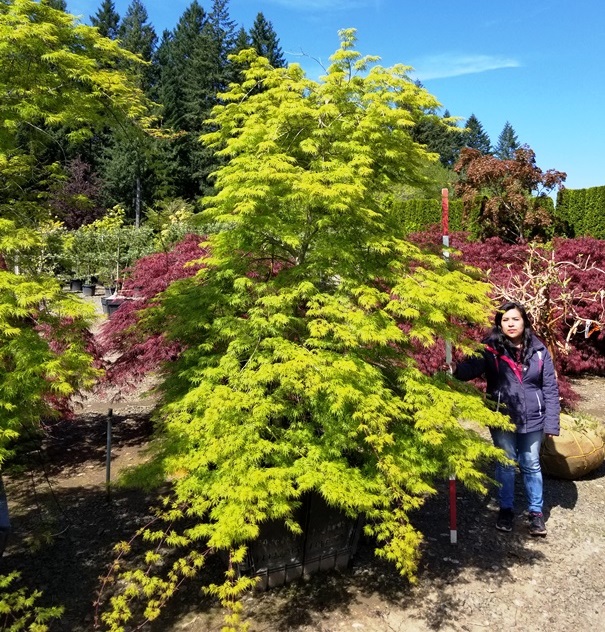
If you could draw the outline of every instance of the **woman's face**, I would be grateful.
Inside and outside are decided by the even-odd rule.
[[[517,343],[521,341],[524,333],[525,327],[522,315],[518,309],[514,308],[505,312],[502,317],[501,324],[501,328],[505,336],[507,336],[513,343]]]

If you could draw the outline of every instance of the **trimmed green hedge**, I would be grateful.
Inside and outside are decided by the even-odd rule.
[[[559,192],[557,197],[556,214],[559,223],[567,226],[575,236],[588,236],[600,239],[605,239],[605,186],[582,189],[565,189]]]
[[[393,207],[399,215],[404,235],[423,230],[432,225],[441,225],[442,212],[440,199],[413,199],[404,201],[398,200],[393,200]],[[463,230],[463,209],[461,200],[449,200],[449,232]]]

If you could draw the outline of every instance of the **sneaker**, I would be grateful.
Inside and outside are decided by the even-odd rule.
[[[507,508],[503,509],[500,509],[496,523],[496,528],[501,531],[507,532],[511,532],[513,528],[514,513],[512,509]]]
[[[535,536],[546,536],[547,532],[544,520],[543,514],[540,512],[529,512],[529,531],[530,535]]]

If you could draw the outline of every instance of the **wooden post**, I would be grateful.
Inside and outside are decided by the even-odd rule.
[[[112,438],[112,425],[113,409],[108,409],[107,422],[107,433],[106,456],[106,493],[107,501],[110,501],[111,497],[111,460]]]

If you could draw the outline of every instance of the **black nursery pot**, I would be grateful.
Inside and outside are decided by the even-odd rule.
[[[69,288],[71,292],[81,292],[82,290],[83,281],[80,279],[71,279],[70,282]]]
[[[109,299],[107,297],[105,300],[105,306],[107,311],[105,312],[110,319],[119,308],[125,300],[124,298]],[[103,299],[102,302],[103,304]]]
[[[82,287],[82,292],[84,296],[94,296],[96,292],[96,285],[91,283],[87,284],[83,284]]]
[[[345,569],[351,562],[356,553],[359,539],[363,529],[363,518],[351,519],[337,509],[328,505],[318,493],[312,492],[304,495],[302,504],[295,517],[304,530],[302,535],[294,535],[279,521],[269,521],[261,525],[259,537],[250,543],[246,561],[238,566],[238,573],[259,577],[257,589],[261,591],[286,584],[301,577],[306,578],[320,571]]]

